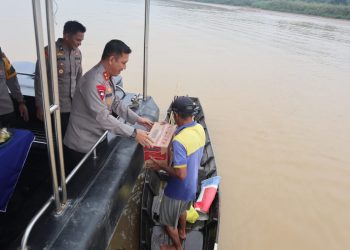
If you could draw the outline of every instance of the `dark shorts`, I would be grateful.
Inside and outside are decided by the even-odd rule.
[[[165,225],[173,227],[173,228],[177,228],[179,219],[181,214],[185,212],[190,207],[191,203],[190,201],[185,201],[172,199],[168,197],[165,195],[163,195],[162,200],[160,206],[160,211],[159,222],[163,225]]]

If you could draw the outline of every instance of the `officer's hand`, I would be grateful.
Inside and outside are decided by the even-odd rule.
[[[139,117],[139,120],[138,118],[137,123],[141,124],[142,125],[148,129],[151,129],[153,125],[153,122],[147,118],[143,117]]]
[[[20,115],[24,120],[25,121],[27,122],[29,119],[28,111],[26,105],[24,103],[20,103],[19,105],[19,109]]]
[[[163,125],[170,123],[169,122],[165,120],[164,121],[160,121],[160,124]]]
[[[149,138],[148,132],[138,129],[136,131],[136,136],[135,140],[143,146],[149,147],[153,147],[153,144],[154,142],[150,136]]]
[[[43,121],[44,114],[43,113],[43,108],[41,106],[37,106],[36,109],[36,115],[37,119],[40,119],[38,120]]]

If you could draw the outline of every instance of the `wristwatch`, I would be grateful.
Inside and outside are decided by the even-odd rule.
[[[137,132],[136,127],[131,135],[132,138],[136,138]]]

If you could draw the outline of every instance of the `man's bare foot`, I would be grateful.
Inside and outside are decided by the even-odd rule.
[[[184,229],[185,230],[181,229],[178,229],[178,232],[180,240],[185,240],[186,238],[186,230]]]
[[[176,247],[173,245],[161,245],[160,248],[160,250],[176,250]]]

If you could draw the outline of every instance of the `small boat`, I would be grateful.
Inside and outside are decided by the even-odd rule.
[[[163,230],[163,226],[158,223],[156,219],[157,199],[154,199],[163,193],[165,181],[167,176],[160,172],[151,171],[146,169],[141,201],[140,224],[140,250],[154,250],[159,249],[160,244],[172,244],[170,239]],[[219,225],[220,213],[220,195],[218,190],[205,220],[198,220],[193,224],[187,223],[186,227],[187,235],[186,240],[183,241],[183,248],[186,250],[196,250],[201,249],[206,250],[218,248]],[[215,161],[214,154],[207,127],[203,110],[198,98],[191,97],[193,101],[197,104],[199,110],[194,120],[203,126],[206,134],[206,141],[199,171],[198,181],[197,198],[201,188],[201,181],[217,175],[217,169]],[[166,119],[169,123],[172,123],[172,113],[169,107]]]

